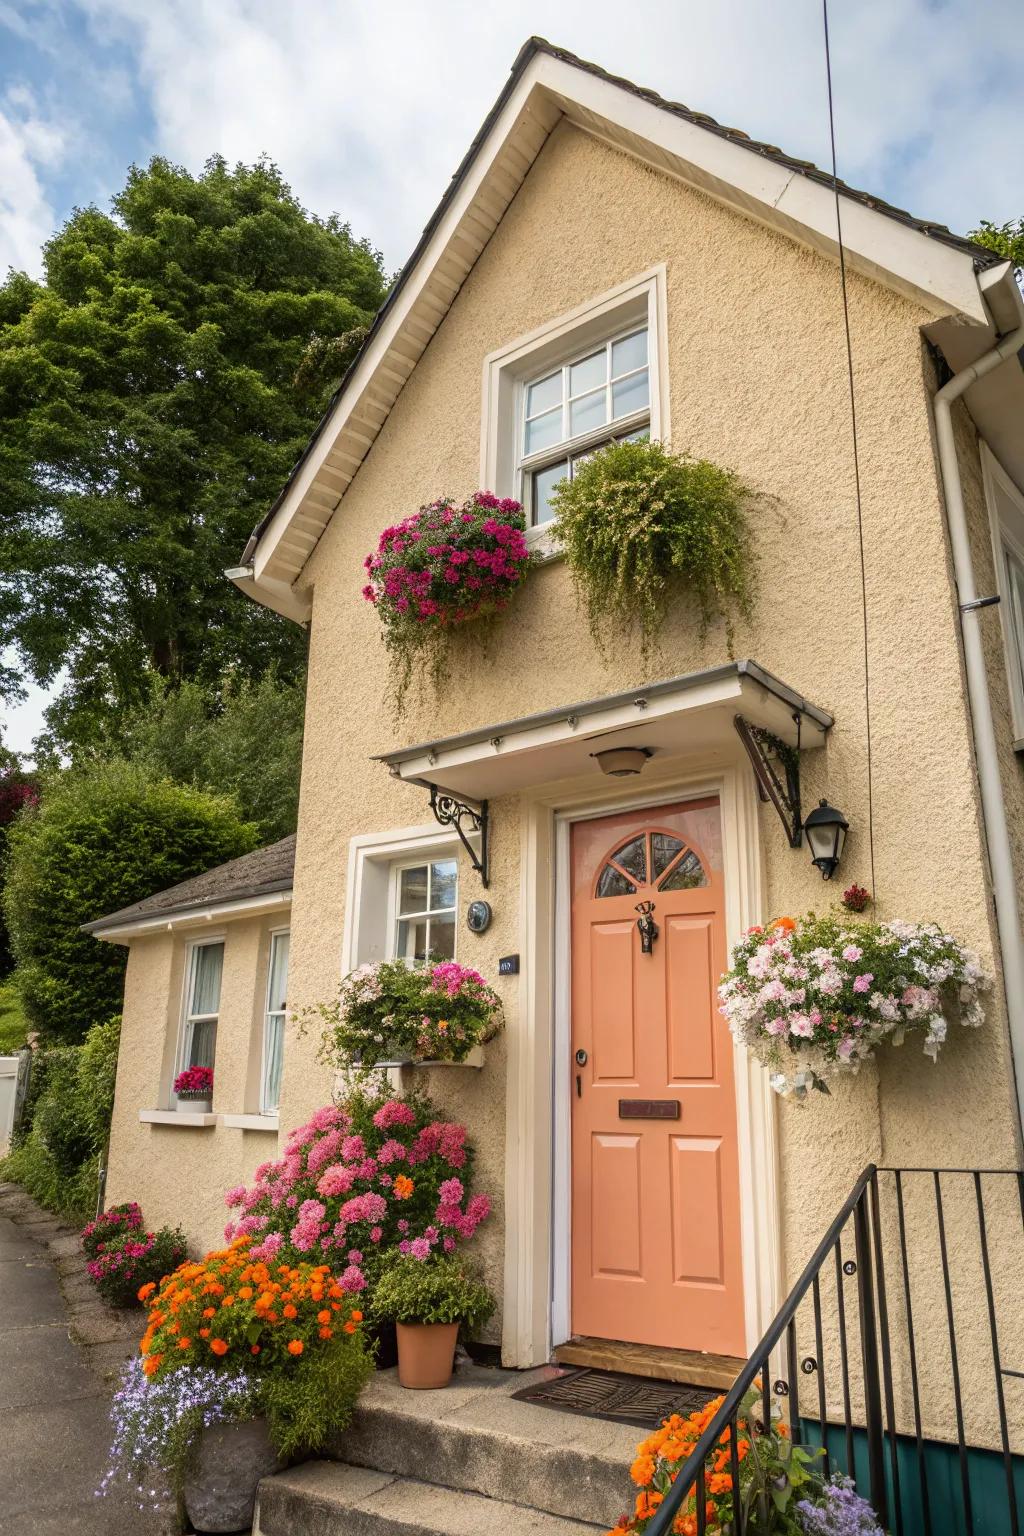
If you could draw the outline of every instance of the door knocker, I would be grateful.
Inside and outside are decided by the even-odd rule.
[[[639,930],[641,939],[641,953],[646,954],[651,954],[653,949],[653,943],[659,934],[659,928],[652,915],[656,904],[650,900],[645,900],[637,904],[635,908],[641,915],[637,920],[637,926]]]

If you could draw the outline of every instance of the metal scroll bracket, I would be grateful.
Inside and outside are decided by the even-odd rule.
[[[801,715],[796,711],[793,716],[797,731],[797,745],[792,747],[763,727],[751,723],[739,715],[735,716],[734,724],[751,762],[762,801],[773,804],[784,826],[790,847],[797,848],[802,845],[802,822],[799,766]]]
[[[430,806],[435,819],[440,825],[453,827],[466,851],[473,866],[479,875],[484,889],[489,887],[488,803],[485,799],[477,806],[459,800],[455,797],[430,785]],[[471,843],[468,837],[473,834],[479,835],[479,853]],[[469,836],[464,828],[463,822],[468,824]]]

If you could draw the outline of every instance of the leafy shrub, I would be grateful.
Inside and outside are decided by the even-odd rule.
[[[103,1252],[109,1243],[128,1233],[141,1231],[143,1227],[142,1210],[136,1202],[126,1202],[112,1207],[101,1213],[83,1228],[81,1239],[82,1250],[88,1259],[95,1259]]]
[[[48,784],[40,806],[24,810],[9,832],[10,856],[4,902],[17,964],[16,977],[30,1023],[47,1037],[77,1041],[89,1025],[110,1016],[120,1005],[125,961],[123,948],[98,942],[80,926],[254,848],[255,829],[240,820],[230,800],[157,779],[144,769],[115,761],[68,773]]]
[[[671,602],[687,590],[697,599],[704,632],[714,617],[724,616],[731,644],[733,610],[746,616],[752,601],[753,567],[744,507],[753,495],[734,472],[689,455],[674,455],[661,443],[644,440],[613,442],[577,466],[572,479],[560,482],[552,496],[559,540],[599,648],[621,628],[638,629],[644,658],[649,654]]]
[[[458,1243],[469,1239],[491,1211],[487,1195],[471,1195],[473,1160],[464,1125],[439,1120],[436,1109],[424,1095],[400,1099],[385,1091],[352,1090],[342,1106],[328,1105],[288,1136],[283,1157],[258,1167],[253,1185],[229,1190],[225,1203],[241,1212],[225,1229],[225,1237],[255,1236],[253,1256],[270,1263],[317,1253],[344,1265],[341,1281],[347,1291],[366,1292],[370,1311],[375,1280],[390,1251],[420,1257],[455,1251]]]
[[[59,1173],[64,1177],[72,1177],[79,1166],[98,1150],[80,1087],[78,1072],[80,1051],[69,1046],[51,1050],[48,1055],[46,1090],[36,1106],[32,1130],[41,1140],[52,1158]]]
[[[129,1230],[103,1243],[101,1250],[87,1265],[88,1272],[103,1300],[112,1306],[129,1307],[137,1304],[139,1289],[151,1283],[157,1284],[185,1260],[186,1242],[181,1230],[164,1227],[154,1233]]]
[[[401,1256],[388,1263],[378,1281],[374,1301],[374,1312],[377,1317],[405,1324],[419,1323],[462,1324],[470,1334],[476,1332],[491,1316],[495,1308],[495,1298],[476,1273],[457,1257],[435,1257],[422,1261],[410,1256]]]
[[[424,1060],[463,1061],[473,1047],[493,1037],[502,1023],[501,1000],[480,974],[451,960],[411,968],[401,958],[360,967],[342,980],[336,1002],[309,1010],[324,1023],[321,1057],[343,1067],[357,1060],[369,1065],[397,1057]]]
[[[89,1029],[79,1050],[77,1071],[78,1091],[82,1116],[91,1129],[94,1149],[101,1150],[109,1133],[114,1104],[116,1077],[121,1028],[121,1016],[116,1015],[104,1024],[96,1024]]]

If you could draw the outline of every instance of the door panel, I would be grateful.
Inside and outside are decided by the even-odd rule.
[[[744,1348],[736,1124],[731,1040],[716,1004],[716,984],[725,966],[724,900],[719,809],[714,799],[576,823],[572,838],[572,1330],[578,1334],[738,1355]],[[621,1102],[636,1101],[678,1107],[677,1118],[622,1118]],[[652,901],[659,934],[644,955],[635,911],[639,901]]]

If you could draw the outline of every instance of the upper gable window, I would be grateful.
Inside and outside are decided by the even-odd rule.
[[[544,553],[558,553],[552,533],[551,495],[558,482],[571,477],[582,459],[610,441],[649,435],[662,441],[670,438],[667,378],[666,268],[659,266],[594,298],[497,350],[484,360],[481,484],[498,495],[523,501],[530,543]]]
[[[519,475],[521,480],[520,494],[530,526],[538,526],[552,519],[551,495],[556,485],[572,475],[575,466],[610,440],[646,435],[650,430],[650,376],[648,327],[644,325],[610,338],[599,346],[586,349],[540,377],[526,381],[522,389]]]

